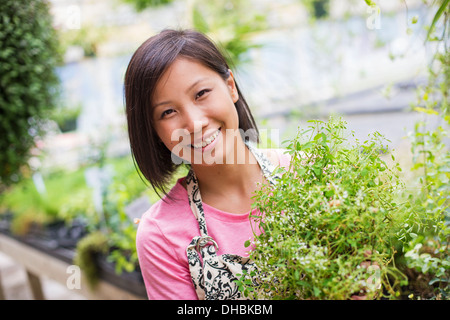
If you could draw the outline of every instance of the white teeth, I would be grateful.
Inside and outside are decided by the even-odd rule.
[[[201,148],[205,147],[214,141],[220,132],[220,129],[219,129],[212,135],[207,139],[201,142],[202,143],[194,144],[191,146],[194,148]]]

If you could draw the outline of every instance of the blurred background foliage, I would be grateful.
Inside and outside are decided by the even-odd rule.
[[[0,171],[0,192],[7,186],[19,180],[23,173],[21,169],[25,167],[29,158],[30,152],[43,132],[45,121],[49,116],[50,111],[56,106],[59,80],[54,69],[61,61],[56,32],[52,26],[52,18],[49,13],[48,4],[44,1],[33,1],[28,4],[22,1],[9,1],[3,0],[0,13],[0,93],[1,138]]]
[[[439,125],[434,128],[429,127],[426,120],[416,121],[413,131],[409,133],[412,155],[412,165],[411,170],[416,173],[417,188],[411,194],[411,198],[417,211],[421,216],[422,221],[426,226],[422,229],[414,230],[411,241],[399,251],[404,253],[398,259],[400,263],[404,263],[403,267],[410,280],[408,286],[413,291],[421,291],[419,297],[433,299],[450,299],[450,256],[449,252],[450,236],[450,152],[449,148],[450,102],[449,98],[450,90],[450,8],[448,0],[434,1],[435,7],[432,23],[428,26],[425,41],[425,45],[433,45],[434,51],[428,71],[428,82],[417,89],[417,101],[411,103],[411,107],[417,112],[424,114],[432,114],[440,119]]]
[[[287,139],[306,119],[327,117],[331,113],[343,113],[362,124],[357,129],[375,131],[377,119],[384,124],[383,128],[390,134],[389,119],[397,115],[400,122],[414,123],[408,133],[406,148],[396,140],[397,158],[402,162],[404,178],[410,187],[411,201],[427,228],[409,230],[413,236],[398,250],[398,262],[410,279],[408,286],[403,288],[402,297],[426,299],[448,298],[449,264],[448,245],[449,237],[450,169],[448,131],[450,122],[449,99],[450,78],[449,29],[449,1],[288,0],[280,1],[224,0],[214,1],[198,0],[22,1],[0,0],[0,120],[1,124],[0,187],[0,218],[5,220],[15,234],[23,236],[35,228],[61,221],[68,225],[80,220],[89,234],[106,233],[110,260],[116,262],[117,273],[138,269],[134,245],[136,226],[132,221],[159,199],[140,179],[129,154],[123,110],[123,75],[132,53],[140,43],[163,28],[194,28],[205,33],[221,46],[234,69],[261,128],[279,128],[282,136]],[[264,146],[279,147],[283,138],[263,132]],[[413,96],[399,102],[395,99],[412,86]],[[362,95],[354,109],[349,109],[354,102],[343,97],[357,98]],[[382,109],[397,103],[403,107],[394,110]],[[172,183],[186,172],[179,170]],[[416,74],[410,71],[416,67],[421,70]],[[417,61],[425,67],[414,65]]]

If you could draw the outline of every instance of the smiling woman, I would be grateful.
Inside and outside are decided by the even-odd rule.
[[[259,215],[259,211],[252,209],[252,197],[264,181],[274,182],[272,174],[276,166],[289,166],[289,157],[278,150],[258,150],[253,144],[259,142],[258,131],[250,110],[225,59],[212,41],[199,32],[186,30],[165,30],[145,41],[137,50],[130,61],[125,78],[125,94],[129,136],[133,156],[139,169],[155,190],[164,192],[164,197],[143,214],[138,230],[136,242],[140,265],[149,299],[238,299],[242,297],[235,282],[237,273],[254,270],[255,266],[249,259],[245,242],[252,238],[256,229],[249,217]],[[187,177],[179,179],[173,188],[167,193],[164,188],[181,162],[187,163],[190,169]]]
[[[198,32],[186,30],[177,31],[173,30],[165,30],[156,36],[150,38],[141,45],[131,59],[125,77],[125,95],[126,101],[129,138],[133,156],[143,175],[157,191],[162,191],[166,194],[165,187],[176,169],[176,164],[166,160],[171,158],[171,148],[167,148],[156,131],[156,122],[172,115],[175,110],[171,100],[180,98],[170,96],[175,92],[182,94],[188,89],[192,91],[192,86],[198,86],[198,81],[203,79],[193,79],[196,74],[196,70],[189,70],[191,66],[208,70],[210,76],[216,81],[220,78],[225,81],[230,77],[230,69],[224,57],[209,38]],[[235,103],[235,109],[238,115],[240,128],[244,131],[253,128],[256,135],[249,137],[253,141],[258,142],[257,127],[247,103],[240,91],[238,85],[234,82],[236,92],[239,98]],[[179,72],[176,77],[181,81],[189,81],[189,85],[179,92],[171,84],[167,85],[164,84],[174,70]],[[193,93],[199,98],[209,94],[209,88]],[[166,91],[158,95],[158,86]],[[188,113],[193,114],[196,109],[190,108]],[[185,68],[178,71],[178,66]]]

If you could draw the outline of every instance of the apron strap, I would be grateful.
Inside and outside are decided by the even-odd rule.
[[[196,292],[199,299],[238,299],[242,298],[237,286],[233,279],[235,279],[235,275],[249,269],[254,268],[254,264],[247,258],[234,255],[226,254],[219,256],[216,253],[218,249],[217,243],[208,234],[204,212],[199,187],[198,180],[192,168],[186,177],[187,190],[190,208],[198,222],[200,232],[200,236],[194,237],[186,249],[191,277]],[[266,179],[272,184],[276,182],[276,177],[272,175],[275,167],[264,155],[262,152],[249,143],[246,144],[257,160]]]
[[[186,177],[186,181],[188,197],[191,210],[197,220],[199,225],[200,233],[201,237],[207,237],[208,235],[207,229],[201,197],[199,187],[198,180],[193,170],[191,169]]]

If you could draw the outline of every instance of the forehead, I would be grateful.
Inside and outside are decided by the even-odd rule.
[[[178,89],[188,88],[190,86],[201,78],[214,79],[221,78],[218,74],[198,61],[192,59],[182,58],[177,58],[168,68],[159,79],[156,86],[155,97],[162,94]]]

